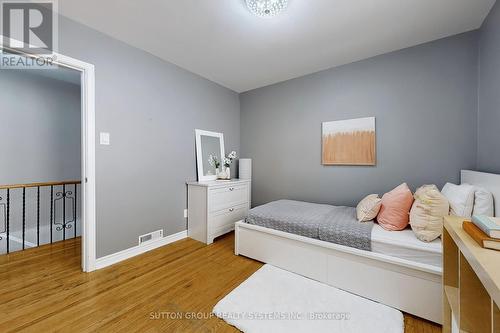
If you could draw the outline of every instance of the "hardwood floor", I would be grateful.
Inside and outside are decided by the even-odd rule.
[[[221,238],[209,247],[190,239],[185,239],[107,268],[87,274],[80,272],[80,239],[70,240],[0,257],[0,332],[162,332],[237,332],[237,330],[217,318],[209,316],[213,306],[222,298],[259,268],[263,264],[233,254],[234,235],[230,234]],[[405,333],[426,333],[441,332],[441,327],[414,317],[405,315]]]

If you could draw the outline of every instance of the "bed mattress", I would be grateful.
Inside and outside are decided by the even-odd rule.
[[[372,230],[371,244],[372,252],[378,253],[411,261],[430,265],[440,267],[442,266],[442,246],[441,239],[439,238],[431,242],[424,242],[417,239],[414,233],[411,229],[407,229],[400,231],[389,231],[385,230],[377,224],[375,224]]]
[[[359,223],[355,217],[355,207],[341,207],[286,200],[280,200],[251,209],[245,221],[251,224],[330,242],[370,251],[415,262],[441,267],[442,257],[441,239],[429,243],[418,240],[411,229],[400,231],[387,231],[374,222]],[[341,218],[343,223],[339,223]]]

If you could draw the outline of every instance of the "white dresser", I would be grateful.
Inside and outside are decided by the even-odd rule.
[[[244,180],[234,179],[229,181],[195,182],[188,182],[188,237],[209,244],[213,243],[214,238],[234,230],[234,223],[246,217],[250,208],[251,186],[251,180]]]

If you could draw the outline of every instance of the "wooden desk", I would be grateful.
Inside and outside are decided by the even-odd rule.
[[[500,333],[500,313],[498,305],[500,301],[500,252],[481,248],[462,228],[463,218],[455,217],[446,217],[444,223],[443,240],[443,298],[444,306],[443,333],[452,332],[452,325],[459,328],[459,332],[480,333]],[[452,314],[456,323],[452,324]]]

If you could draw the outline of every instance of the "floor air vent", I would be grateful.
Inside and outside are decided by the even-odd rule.
[[[151,232],[151,233],[139,236],[139,245],[143,244],[144,243],[152,241],[163,237],[163,230],[156,230],[158,231]]]

